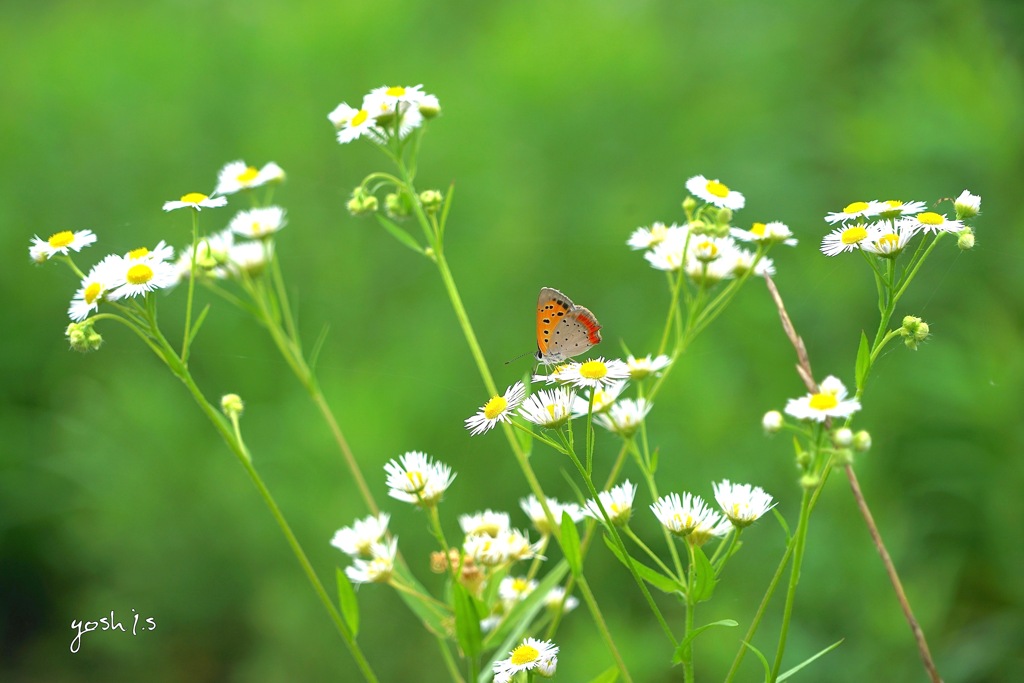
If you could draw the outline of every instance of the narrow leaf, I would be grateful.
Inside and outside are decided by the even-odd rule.
[[[787,543],[791,540],[792,536],[788,525],[783,515],[779,511],[777,507],[773,507],[772,511],[775,518],[784,532],[786,536]]]
[[[482,652],[482,636],[480,626],[480,617],[473,599],[462,585],[456,582],[453,586],[453,600],[455,613],[456,635],[457,641],[462,651],[467,658],[474,659]]]
[[[870,347],[866,334],[862,331],[857,355],[855,373],[856,385],[858,390],[863,388],[868,374],[870,370]]]
[[[561,543],[563,552],[573,574],[578,580],[582,571],[582,561],[580,547],[580,540],[576,526],[568,512],[563,511],[561,521]]]
[[[618,680],[619,672],[618,667],[612,667],[590,680],[589,683],[614,683]]]
[[[689,646],[696,637],[703,632],[713,627],[719,626],[726,627],[734,627],[738,625],[737,621],[730,619],[723,619],[725,620],[716,621],[694,629],[682,640],[676,648],[672,660],[674,664],[678,664],[683,663],[689,659],[686,655]]]
[[[769,680],[771,676],[771,666],[764,654],[760,652],[757,648],[742,640],[741,644],[753,652],[761,662],[765,673],[765,681]]]
[[[652,476],[657,471],[659,459],[660,448],[655,448],[651,455],[650,468]]]
[[[633,566],[641,578],[657,589],[669,594],[678,594],[685,593],[685,587],[675,579],[667,576],[635,559],[630,557]],[[608,536],[604,535],[605,543],[622,564],[628,567],[627,560],[623,556],[618,548]]]
[[[691,570],[694,574],[692,581],[694,595],[690,597],[695,604],[710,599],[717,581],[714,570],[708,558],[700,547],[693,547],[694,564]]]
[[[839,646],[844,641],[841,638],[840,640],[831,645],[794,667],[779,675],[776,682],[780,683],[825,654],[826,654]]]
[[[435,635],[448,638],[451,634],[450,627],[446,627],[444,621],[452,615],[447,609],[405,590],[395,591],[414,614],[418,616],[428,631]],[[422,595],[429,595],[426,590],[409,570],[396,563],[394,571],[401,579],[403,583]]]
[[[315,370],[319,357],[319,355],[326,341],[329,330],[329,325],[325,323],[322,328],[320,333],[314,343],[309,355],[309,366],[311,370]]]
[[[387,231],[401,243],[418,253],[423,254],[424,250],[416,240],[406,231],[391,220],[380,214],[375,214],[378,221]]]
[[[210,304],[207,304],[197,317],[193,324],[193,327],[189,337],[188,344],[190,347],[197,335],[211,308]]]
[[[355,592],[353,587],[347,576],[342,569],[337,568],[337,582],[340,611],[345,621],[349,627],[354,638],[358,635],[359,625],[359,608]]]

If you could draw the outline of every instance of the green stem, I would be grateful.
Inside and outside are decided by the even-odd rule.
[[[687,548],[688,556],[687,583],[685,609],[685,638],[693,631],[694,621],[695,603],[692,598],[694,592],[695,572],[695,565],[694,550],[692,545],[688,540],[685,544]],[[693,648],[691,640],[684,649],[682,658],[684,665],[684,681],[690,683],[694,682]]]
[[[192,236],[190,270],[186,303],[186,315],[184,325],[184,330],[180,357],[181,363],[187,366],[189,348],[191,340],[192,309],[194,296],[196,269],[196,252],[198,244],[198,218],[196,210],[191,210],[192,220]]]
[[[800,513],[789,583],[784,608],[778,646],[768,683],[776,683],[779,674],[785,649],[790,624],[797,586],[799,579],[809,523],[811,493],[810,489],[805,488],[802,496]]]

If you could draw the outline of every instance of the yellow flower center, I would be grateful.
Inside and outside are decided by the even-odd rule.
[[[898,248],[899,236],[895,234],[887,234],[878,239],[878,245],[880,249],[892,251]]]
[[[945,221],[945,217],[935,212],[925,212],[916,215],[916,217],[919,222],[926,225],[942,225]]]
[[[617,503],[613,502],[608,507],[608,512],[610,513],[609,517],[615,517],[622,513],[622,509]]]
[[[852,214],[861,212],[867,209],[869,206],[867,202],[860,201],[858,202],[854,202],[848,205],[843,209],[843,213]]]
[[[129,259],[136,260],[145,257],[149,252],[148,248],[144,247],[140,247],[131,251],[129,251],[127,255]]]
[[[809,405],[812,409],[822,411],[834,408],[838,405],[838,401],[835,395],[831,393],[817,393],[812,396],[809,402]]]
[[[258,170],[254,167],[248,165],[236,178],[236,180],[241,183],[246,184],[254,180],[258,174]]]
[[[585,362],[581,365],[579,371],[582,378],[598,380],[605,377],[608,371],[607,367],[603,362],[595,360]]]
[[[722,198],[727,197],[730,191],[726,185],[716,180],[707,181],[706,189],[709,193],[717,197]]]
[[[61,248],[70,245],[74,239],[74,234],[70,231],[61,231],[51,236],[48,240],[49,245],[54,248]]]
[[[536,661],[539,655],[539,651],[535,648],[527,644],[523,644],[513,649],[510,660],[513,665],[519,666]]]
[[[526,580],[521,578],[514,578],[512,586],[513,590],[517,593],[521,593],[528,588],[528,584]]]
[[[763,237],[765,235],[766,225],[763,223],[755,222],[752,227],[750,232],[751,232],[759,237]]]
[[[421,491],[425,486],[425,476],[419,471],[409,471],[405,473],[409,484],[407,491],[411,493]]]
[[[399,97],[405,94],[407,88],[399,86],[393,86],[395,87],[390,87],[386,90],[385,95],[393,97]]]
[[[181,197],[180,201],[193,204],[197,204],[209,198],[204,194],[196,192],[192,192],[186,194]]]
[[[497,536],[500,530],[500,529],[496,523],[481,523],[475,531],[478,533],[487,535],[493,538]]]
[[[506,399],[500,396],[494,396],[484,405],[484,416],[490,420],[494,420],[506,410],[508,403]]]
[[[897,200],[886,200],[885,203],[892,209],[899,209],[903,207],[904,202]]]
[[[559,419],[560,415],[556,416],[556,408],[559,407],[555,404],[547,404],[545,407],[548,413],[551,420],[553,421]],[[561,411],[557,411],[560,413]]]
[[[713,259],[717,256],[718,250],[717,246],[713,242],[707,241],[703,241],[697,245],[697,250],[705,255],[706,258]]]
[[[365,122],[369,115],[367,111],[361,109],[353,116],[350,122],[350,126],[353,127],[360,125]]]
[[[149,282],[153,276],[153,271],[147,264],[138,264],[131,267],[128,271],[126,277],[127,282],[134,285],[140,285]]]
[[[660,223],[656,223],[650,228],[651,242],[652,247],[664,241],[668,234],[666,225]]]
[[[841,233],[841,239],[842,243],[847,245],[856,244],[863,240],[867,237],[867,230],[862,226],[859,225],[848,228]]]
[[[91,304],[95,301],[100,294],[102,289],[101,284],[93,282],[89,284],[85,289],[83,298],[86,303]]]

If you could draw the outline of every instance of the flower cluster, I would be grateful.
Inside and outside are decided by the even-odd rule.
[[[741,529],[753,523],[773,507],[772,497],[759,488],[744,484],[731,484],[727,479],[714,485],[715,498],[722,512],[715,511],[699,496],[688,493],[681,494],[671,493],[658,499],[650,508],[664,527],[674,535],[684,537],[695,546],[702,545],[712,538],[724,536],[734,528]]]
[[[493,663],[494,683],[509,683],[516,674],[523,671],[528,671],[540,676],[547,678],[554,676],[557,665],[557,656],[559,648],[550,641],[542,641],[528,637],[518,646],[511,651],[509,658]]]
[[[328,119],[336,127],[338,143],[344,144],[365,136],[381,144],[393,137],[404,138],[425,121],[440,114],[440,106],[436,96],[423,92],[422,85],[411,86],[385,86],[377,88],[365,95],[359,109],[343,102],[328,114]]]
[[[840,211],[828,213],[824,218],[827,223],[838,226],[823,238],[820,249],[825,255],[834,256],[844,253],[860,250],[886,258],[894,258],[903,252],[914,236],[921,234],[955,233],[960,235],[973,234],[963,221],[978,215],[982,198],[965,190],[954,200],[955,218],[950,218],[942,213],[927,210],[927,205],[923,201],[878,200],[852,202]]]
[[[353,559],[353,565],[346,568],[346,574],[353,583],[387,583],[392,575],[397,548],[397,538],[385,540],[389,518],[385,512],[376,516],[372,515],[362,520],[356,520],[352,526],[339,529],[330,543]]]

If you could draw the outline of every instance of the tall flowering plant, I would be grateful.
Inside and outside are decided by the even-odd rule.
[[[96,351],[103,341],[96,326],[109,320],[126,326],[177,376],[253,481],[365,681],[378,680],[358,641],[360,610],[356,587],[376,583],[394,589],[438,645],[451,681],[521,681],[558,675],[558,630],[565,617],[583,604],[610,658],[605,671],[566,673],[568,680],[634,680],[616,640],[617,624],[609,623],[587,578],[587,561],[621,563],[663,634],[666,650],[683,681],[696,680],[696,641],[744,624],[746,630],[725,680],[734,681],[746,652],[756,653],[768,682],[782,681],[840,644],[827,645],[784,671],[782,667],[812,512],[832,471],[843,470],[888,572],[930,677],[941,680],[853,471],[855,455],[870,448],[870,433],[851,428],[881,350],[898,337],[914,350],[931,334],[926,322],[909,314],[891,326],[901,298],[939,242],[954,234],[961,249],[971,249],[981,198],[966,191],[953,201],[955,218],[930,209],[921,202],[855,202],[824,218],[833,227],[820,246],[828,257],[860,252],[876,285],[880,315],[873,341],[862,332],[851,391],[836,375],[815,381],[808,353],[771,279],[776,267],[769,252],[798,244],[793,231],[782,221],[739,223],[745,196],[717,179],[696,175],[687,180],[681,215],[675,223],[656,221],[634,230],[625,242],[665,278],[666,315],[658,346],[621,359],[602,356],[574,360],[600,340],[592,316],[579,342],[539,356],[543,367],[500,391],[484,355],[446,258],[445,237],[454,190],[417,188],[418,152],[428,126],[442,113],[439,99],[416,85],[374,88],[356,107],[343,102],[328,115],[340,144],[372,144],[392,167],[371,173],[353,190],[346,207],[355,216],[370,216],[398,242],[434,263],[479,373],[485,398],[479,407],[451,406],[473,439],[500,432],[522,474],[521,524],[507,511],[487,509],[454,515],[445,511],[445,492],[461,483],[451,465],[413,449],[384,464],[382,481],[393,504],[417,507],[437,549],[428,557],[403,557],[389,514],[378,505],[315,376],[318,342],[308,348],[299,335],[276,250],[288,213],[270,199],[286,174],[273,162],[259,168],[238,160],[223,167],[211,195],[192,192],[164,204],[164,211],[188,211],[192,240],[177,251],[163,242],[105,256],[86,271],[77,264],[78,253],[98,240],[90,230],[64,231],[33,240],[28,252],[35,262],[61,261],[82,280],[69,305],[66,335],[75,351]],[[808,391],[763,416],[765,432],[792,431],[799,477],[792,492],[776,492],[779,500],[799,495],[801,506],[794,526],[776,510],[777,498],[759,486],[722,479],[701,491],[664,491],[659,487],[657,433],[652,422],[660,390],[695,339],[715,321],[748,283],[765,283],[776,302],[785,333],[797,351],[799,375]],[[241,308],[266,331],[330,428],[369,514],[337,530],[330,542],[346,558],[335,573],[336,596],[331,597],[259,473],[242,430],[243,400],[231,393],[215,401],[202,392],[189,367],[192,346],[216,300]],[[742,550],[743,533],[773,533],[761,518],[770,514],[779,520],[786,547],[754,616],[700,623],[701,605],[730,587],[724,569]],[[789,579],[774,651],[764,651],[757,629],[788,567]],[[179,342],[172,343],[158,314],[157,291],[173,289],[186,298]],[[577,474],[573,482],[542,482],[530,463],[536,457],[563,457]],[[206,229],[208,217],[241,194],[251,201],[217,230]],[[648,514],[660,532],[652,540],[634,520]],[[431,591],[420,578],[426,570],[441,576],[442,589]],[[604,454],[598,428],[613,434],[614,454]],[[652,594],[673,595],[678,606],[668,610]],[[200,295],[211,300],[195,311]]]

